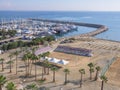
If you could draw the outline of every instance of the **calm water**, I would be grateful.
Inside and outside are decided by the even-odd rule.
[[[40,12],[36,11],[36,12],[31,11],[27,12],[19,11],[20,12],[14,11],[0,11],[0,18],[4,18],[8,19],[15,18],[45,18],[49,19],[66,20],[80,22],[94,23],[101,24],[105,25],[109,27],[109,30],[108,31],[98,35],[96,37],[107,39],[113,40],[120,41],[120,12],[46,12],[48,11],[44,12],[45,11]],[[84,33],[85,33],[96,29],[93,28],[79,27],[79,30],[77,31],[71,32],[63,36],[68,36]]]

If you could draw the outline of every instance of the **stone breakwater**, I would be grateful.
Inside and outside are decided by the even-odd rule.
[[[85,33],[86,34],[81,34],[78,36],[83,36],[88,37],[86,36],[90,37],[88,36],[94,36],[104,32],[108,30],[108,27],[103,25],[97,24],[85,23],[79,22],[65,21],[55,20],[41,19],[28,19],[31,20],[35,21],[33,20],[38,21],[49,22],[56,23],[69,24],[73,24],[74,25],[88,27],[97,28],[97,29],[91,32]]]

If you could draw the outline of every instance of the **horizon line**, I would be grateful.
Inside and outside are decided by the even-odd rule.
[[[120,11],[109,11],[105,10],[107,11],[101,10],[97,10],[99,11],[93,10],[70,10],[72,11],[68,10],[0,10],[1,11],[14,11],[18,12],[16,11],[20,12],[18,11],[28,12],[32,11],[33,13],[34,11],[37,12],[37,11],[40,12],[120,12]]]

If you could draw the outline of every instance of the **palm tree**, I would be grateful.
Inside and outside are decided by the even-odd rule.
[[[67,84],[68,80],[67,81],[67,76],[70,72],[69,69],[65,69],[63,70],[65,74],[65,79],[64,84]]]
[[[6,77],[5,77],[2,75],[0,75],[0,90],[2,90],[2,86],[7,82]]]
[[[8,90],[16,90],[16,87],[14,83],[13,82],[9,82],[6,87],[7,89]]]
[[[94,71],[94,64],[93,63],[89,63],[88,65],[90,69],[89,68],[90,74],[90,81],[92,78],[92,74]]]
[[[100,66],[98,66],[95,68],[96,70],[95,82],[98,78],[99,72],[101,70]]]
[[[82,78],[84,73],[85,75],[85,69],[80,69],[79,71],[81,75],[80,82],[80,87],[82,87]]]
[[[10,61],[7,62],[8,65],[9,63],[10,71],[8,72],[12,73],[12,65],[14,62],[10,60]]]
[[[24,61],[26,74],[24,75],[27,76],[27,60],[28,58],[26,54],[24,56],[23,54],[22,61]]]
[[[38,60],[38,57],[34,54],[33,53],[31,59],[35,61],[35,81],[37,77],[37,69],[36,60]]]
[[[38,86],[37,88],[36,84],[32,83],[33,84],[30,84],[26,86],[27,90],[38,90]]]
[[[101,90],[103,90],[104,82],[106,83],[108,80],[106,76],[103,75],[100,77],[102,81],[101,88]]]
[[[4,62],[3,64],[4,60],[3,58],[0,58],[0,60],[2,67],[2,71],[4,71]]]
[[[29,76],[30,68],[30,60],[32,57],[32,53],[31,52],[27,52],[26,57],[27,55],[27,67],[28,71],[27,69],[28,73],[27,71],[27,76]]]
[[[23,55],[22,60],[24,61],[26,68],[26,76],[29,76],[30,68],[29,70],[30,64],[30,60],[32,56],[33,55],[29,52],[27,52],[27,53]]]
[[[17,75],[17,71],[18,59],[17,61],[19,53],[20,52],[16,51],[13,53],[16,57],[16,73]]]
[[[53,82],[55,82],[55,72],[58,71],[58,68],[54,66],[54,67],[51,68],[51,69],[53,72]]]
[[[47,61],[49,60],[44,60],[43,64],[44,62],[44,73],[48,75],[49,75],[49,69],[51,66],[51,64]],[[47,68],[47,73],[46,71]]]
[[[10,74],[12,71],[12,66],[13,60],[12,62],[13,54],[11,54],[9,55],[10,61],[6,62],[10,65]]]
[[[47,75],[49,75],[49,70],[51,67],[51,65],[48,61],[47,64]]]

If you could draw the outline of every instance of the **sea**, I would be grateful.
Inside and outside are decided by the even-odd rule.
[[[88,23],[99,24],[106,25],[109,29],[109,30],[94,37],[105,39],[117,41],[120,41],[120,12],[98,12],[94,11],[96,12],[80,11],[71,11],[73,12],[67,11],[0,11],[0,20],[2,19],[7,20],[11,20],[17,18],[41,18],[45,19],[62,20],[70,21],[81,22]],[[75,30],[66,34],[59,36],[61,37],[65,37],[77,35],[89,32],[95,30],[95,28],[82,27],[78,27],[78,30]]]

